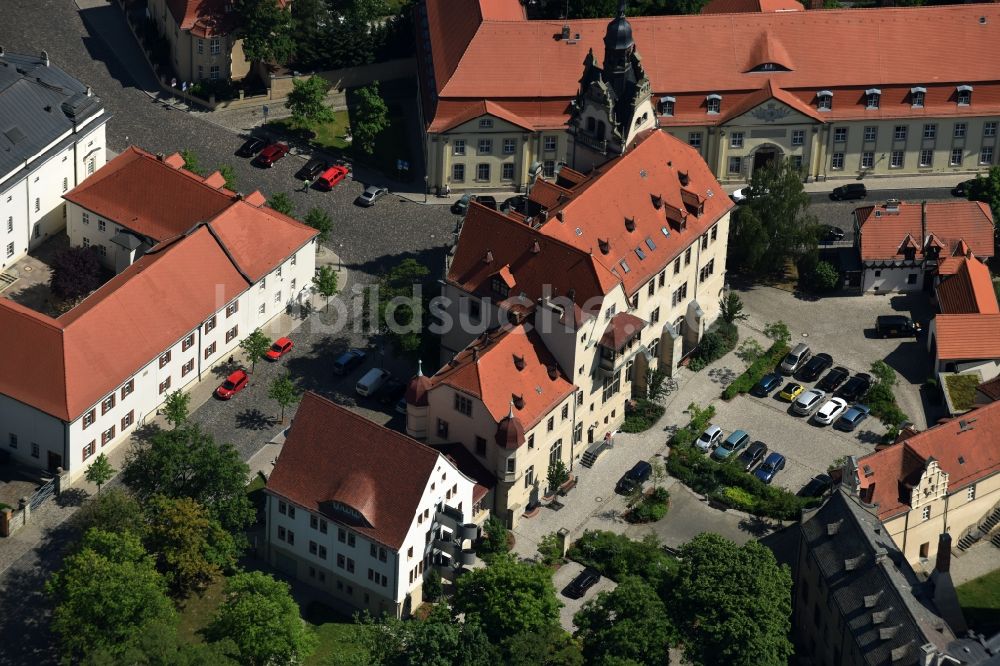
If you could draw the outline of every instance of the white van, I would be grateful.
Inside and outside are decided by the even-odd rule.
[[[362,396],[372,396],[380,388],[390,375],[387,371],[377,368],[372,368],[356,383],[356,392]]]

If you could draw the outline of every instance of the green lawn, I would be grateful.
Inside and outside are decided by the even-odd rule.
[[[332,122],[303,126],[294,123],[291,118],[284,118],[268,123],[272,128],[298,136],[308,140],[317,147],[332,150],[347,150],[351,145],[342,139],[349,124],[348,111],[334,111],[335,117]]]
[[[1000,568],[991,573],[958,586],[957,590],[959,601],[965,617],[971,628],[988,636],[1000,630]]]
[[[976,374],[967,374],[963,375],[949,375],[945,377],[945,383],[953,405],[958,410],[967,410],[972,408],[975,402],[975,397],[976,389],[980,382],[980,377]]]
[[[352,664],[364,662],[365,650],[358,640],[358,627],[352,620],[337,613],[328,607],[318,603],[313,603],[306,610],[304,617],[307,623],[314,629],[319,640],[319,646],[311,656],[303,661],[304,666],[326,666],[330,664]]]
[[[200,594],[193,594],[180,605],[178,609],[179,620],[178,627],[178,635],[183,639],[192,643],[201,643],[205,641],[199,632],[210,624],[219,606],[223,600],[225,579],[221,578],[208,587]]]

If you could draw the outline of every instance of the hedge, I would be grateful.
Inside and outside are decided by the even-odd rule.
[[[635,575],[643,579],[656,589],[663,580],[669,578],[677,566],[677,560],[665,552],[655,535],[648,535],[640,541],[635,541],[625,536],[608,531],[596,530],[587,530],[570,548],[567,554],[569,558],[582,564],[593,568],[601,574],[616,581],[620,581],[624,576]]]
[[[655,424],[663,414],[665,410],[663,406],[647,399],[639,399],[636,403],[634,408],[627,414],[621,430],[627,433],[638,433],[647,430]]]
[[[764,354],[748,367],[746,371],[739,376],[725,388],[722,394],[723,399],[728,401],[740,394],[748,393],[762,378],[767,373],[773,371],[778,362],[788,353],[789,348],[787,344],[781,341],[775,341]]]
[[[739,338],[737,325],[719,319],[702,337],[697,350],[692,356],[688,366],[690,370],[697,372],[735,349]]]

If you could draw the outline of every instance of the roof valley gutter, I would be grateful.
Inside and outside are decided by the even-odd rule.
[[[216,241],[222,250],[234,267],[246,281],[249,285],[253,285],[254,282],[247,274],[237,262],[231,253],[229,249],[215,231],[210,222],[205,224],[206,228]]]

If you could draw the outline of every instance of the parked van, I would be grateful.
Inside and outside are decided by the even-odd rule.
[[[376,368],[372,368],[356,383],[356,392],[362,396],[372,396],[385,382],[391,376],[388,372],[382,369]]]
[[[811,349],[804,343],[798,343],[786,356],[781,364],[780,368],[783,373],[787,375],[792,375],[811,357]]]
[[[885,315],[877,317],[875,330],[877,337],[883,338],[896,337],[914,337],[918,335],[920,331],[920,325],[913,322],[910,318],[900,315]]]

